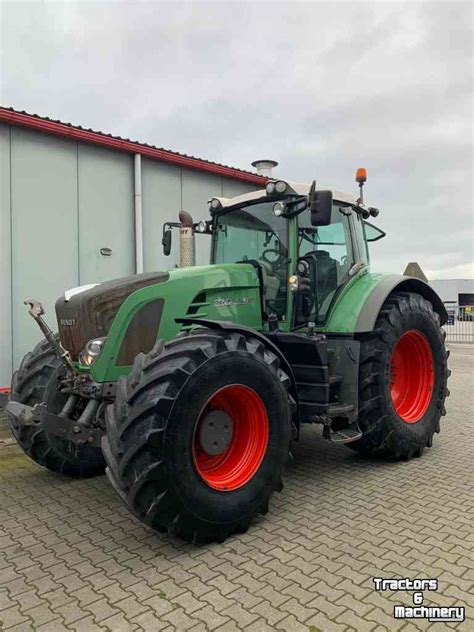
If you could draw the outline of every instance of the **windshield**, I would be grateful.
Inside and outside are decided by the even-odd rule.
[[[249,205],[218,215],[216,219],[213,263],[231,263],[247,261],[258,264],[262,272],[265,293],[264,298],[264,310],[266,314],[275,313],[279,319],[285,318],[286,306],[288,251],[288,222],[285,218],[275,216],[272,211],[273,202],[265,202]]]
[[[217,219],[217,237],[215,253],[216,263],[228,263],[250,259],[260,260],[264,254],[266,258],[274,259],[280,254],[286,257],[288,249],[288,237],[287,222],[284,218],[274,216],[272,210],[273,202],[265,202],[245,207],[222,214]]]

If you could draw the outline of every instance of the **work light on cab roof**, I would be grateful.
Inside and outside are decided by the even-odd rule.
[[[275,181],[271,181],[266,184],[266,191],[267,195],[272,196],[284,194],[288,188],[288,184],[282,180]]]

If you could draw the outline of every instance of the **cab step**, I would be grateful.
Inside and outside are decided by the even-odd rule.
[[[355,406],[352,404],[333,404],[325,402],[318,402],[301,400],[299,406],[301,419],[305,421],[317,422],[322,423],[321,416],[328,416],[329,418],[344,417],[349,418],[353,416],[355,412]]]
[[[330,404],[328,410],[328,414],[331,418],[342,417],[347,417],[356,410],[354,404]]]
[[[345,444],[350,443],[357,440],[361,438],[363,433],[359,429],[351,428],[334,431],[330,431],[328,439],[331,443],[338,444]]]

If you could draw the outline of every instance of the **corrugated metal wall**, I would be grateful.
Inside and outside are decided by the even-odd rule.
[[[54,302],[64,289],[134,273],[134,161],[131,155],[16,127],[0,124],[0,387],[9,385],[11,374],[22,358],[40,338],[39,331],[27,313],[22,301],[30,297],[39,298],[46,309],[48,322],[55,327]],[[178,234],[174,233],[174,243],[170,257],[163,257],[161,243],[163,221],[176,221],[179,208],[187,209],[196,219],[208,218],[207,200],[216,195],[231,197],[255,188],[248,184],[193,170],[183,169],[148,159],[142,159],[142,192],[145,272],[173,267],[178,262]],[[209,236],[197,235],[197,263],[207,263],[209,255]],[[100,255],[101,248],[111,248],[111,256]]]

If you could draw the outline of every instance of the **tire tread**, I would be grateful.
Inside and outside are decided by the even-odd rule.
[[[363,437],[347,446],[367,456],[387,457],[399,460],[407,460],[415,456],[420,457],[426,447],[431,447],[434,433],[440,430],[439,417],[443,414],[445,398],[450,394],[446,384],[449,373],[447,366],[447,359],[450,353],[444,348],[445,333],[440,326],[439,316],[434,312],[432,304],[420,295],[412,292],[397,292],[388,298],[381,309],[373,332],[365,335],[361,341],[361,354],[359,380],[359,403],[360,423],[364,433]],[[383,369],[383,363],[397,339],[396,329],[398,322],[410,313],[422,311],[438,329],[439,341],[443,348],[442,354],[443,358],[440,368],[440,387],[434,395],[437,399],[436,406],[439,412],[425,437],[416,436],[409,424],[396,429],[391,421],[388,411],[384,410],[384,397],[383,392],[385,376]]]

